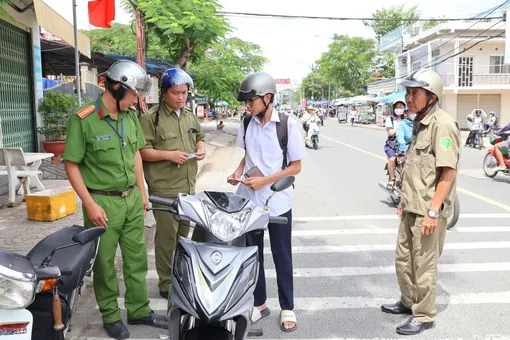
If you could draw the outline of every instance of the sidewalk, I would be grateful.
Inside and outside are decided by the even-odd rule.
[[[25,202],[15,207],[0,209],[0,249],[19,253],[24,255],[34,247],[37,242],[65,226],[76,225],[83,225],[83,219],[81,201],[77,198],[77,209],[76,213],[54,222],[49,222],[29,221],[27,218]],[[214,186],[217,183],[226,183],[226,178],[228,174],[221,178],[224,175],[221,169],[228,172],[224,167],[228,158],[223,155],[231,153],[236,148],[231,146],[234,142],[238,124],[230,123],[226,123],[225,129],[221,132],[216,130],[216,122],[205,122],[202,126],[203,130],[206,135],[206,158],[199,163],[198,177],[202,177],[197,181],[206,185]],[[46,180],[42,182],[46,188],[70,187],[70,183],[66,180]],[[156,224],[152,213],[147,213],[145,220],[146,227],[152,227]],[[220,153],[224,156],[216,157],[217,151],[226,149],[226,153]],[[239,161],[244,154],[240,154],[237,161]],[[197,182],[197,191],[199,186]],[[216,187],[216,190],[222,190]],[[242,149],[238,150],[242,153]],[[200,188],[201,191],[205,189]]]

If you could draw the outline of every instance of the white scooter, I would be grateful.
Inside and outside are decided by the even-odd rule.
[[[320,121],[321,120],[317,117],[313,117],[308,120],[307,124],[308,126],[308,130],[307,134],[308,138],[305,139],[305,145],[310,148],[312,148],[316,150],[318,149],[319,141],[319,137],[320,133],[318,125],[318,121]]]

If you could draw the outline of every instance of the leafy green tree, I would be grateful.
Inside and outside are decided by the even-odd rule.
[[[373,63],[377,53],[374,40],[357,37],[351,37],[343,35],[334,35],[333,41],[329,46],[327,52],[323,53],[321,57],[317,62],[320,67],[320,75],[329,82],[337,82],[341,88],[356,95],[363,90],[363,84],[367,83],[371,78],[371,73],[374,67]]]
[[[395,76],[395,59],[398,53],[394,52],[386,52],[382,53],[378,53],[374,58],[373,61],[373,66],[372,68],[373,72],[377,73],[380,78],[391,78]]]
[[[152,31],[159,39],[161,45],[167,47],[170,55],[169,58],[174,61],[181,68],[186,70],[189,60],[196,61],[200,51],[205,51],[208,47],[217,42],[230,30],[230,26],[226,18],[216,13],[221,7],[218,0],[132,0],[133,3],[143,14],[144,21],[146,22],[148,31]]]
[[[214,44],[205,51],[203,57],[195,63],[190,64],[190,71],[195,74],[195,86],[198,92],[206,95],[210,98],[225,100],[231,104],[237,104],[236,95],[240,84],[247,74],[253,72],[260,71],[268,61],[262,54],[261,48],[259,45],[244,41],[238,38],[233,37],[224,39]]]
[[[424,29],[429,29],[438,25],[442,23],[446,22],[448,21],[443,19],[447,18],[443,15],[442,17],[438,17],[424,23],[423,26]]]
[[[377,39],[379,42],[381,37],[400,26],[411,27],[420,17],[420,13],[417,5],[413,6],[408,9],[406,9],[404,4],[400,5],[395,5],[378,9],[373,13],[371,17],[377,20],[363,21],[364,25],[373,28]],[[383,20],[385,19],[392,19],[390,20]]]

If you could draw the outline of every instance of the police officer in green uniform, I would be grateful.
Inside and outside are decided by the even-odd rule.
[[[144,233],[144,219],[145,209],[148,205],[145,193],[142,163],[139,150],[145,143],[136,112],[132,108],[139,96],[145,96],[149,88],[150,78],[138,64],[128,61],[121,61],[112,65],[106,73],[106,90],[97,100],[95,104],[80,109],[69,120],[64,158],[67,175],[73,187],[83,202],[84,223],[86,227],[103,226],[108,229],[101,238],[99,249],[95,263],[93,280],[95,295],[103,319],[104,327],[110,337],[117,339],[129,339],[129,332],[122,322],[118,304],[119,290],[115,263],[116,251],[119,244],[122,252],[124,281],[126,286],[125,305],[128,315],[128,325],[147,325],[166,328],[166,317],[155,313],[150,309],[146,286],[147,264],[147,256]]]
[[[447,220],[452,214],[456,188],[456,175],[459,167],[460,147],[460,130],[455,120],[446,112],[439,107],[439,102],[443,89],[441,77],[435,72],[429,69],[423,69],[412,74],[400,84],[406,87],[406,102],[409,109],[409,117],[414,120],[413,136],[408,151],[403,173],[401,202],[397,212],[401,220],[397,242],[395,264],[397,277],[401,292],[401,300],[394,304],[386,304],[381,307],[383,312],[394,314],[412,314],[406,322],[396,328],[397,334],[414,335],[433,327],[437,313],[435,305],[437,274],[437,263],[442,252],[446,234]]]
[[[197,161],[204,159],[205,155],[204,135],[201,130],[200,124],[191,110],[185,107],[189,90],[194,86],[191,78],[184,70],[173,68],[166,71],[162,76],[160,82],[161,90],[159,104],[141,117],[140,122],[145,138],[146,144],[140,151],[143,162],[144,171],[150,194],[176,200],[178,193],[194,194],[198,165]],[[154,210],[156,222],[155,247],[155,259],[159,280],[159,288],[161,296],[168,299],[171,283],[171,266],[178,236],[188,237],[190,226],[180,223],[167,212]],[[154,203],[155,208],[165,208]]]

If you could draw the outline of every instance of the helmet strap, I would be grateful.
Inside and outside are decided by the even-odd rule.
[[[272,104],[274,96],[272,93],[269,103],[266,103],[265,100],[264,95],[262,98],[263,104],[264,102],[265,109],[258,114],[258,116],[260,120],[264,119],[265,115],[267,112],[269,108],[269,105]]]
[[[168,89],[168,87],[161,88],[161,90],[159,100],[159,104],[156,112],[155,123],[154,121],[155,126],[158,126],[160,114],[160,109],[163,104],[164,99],[166,92]]]
[[[437,104],[439,100],[438,101],[437,95],[435,100],[431,101],[431,95],[429,91],[428,95],[428,99],[427,104],[424,108],[420,110],[416,113],[418,117],[425,113],[430,108]]]
[[[113,97],[116,101],[116,106],[119,113],[121,110],[120,106],[120,102],[124,97],[126,92],[126,88],[123,85],[108,78],[106,80],[106,86],[107,90],[111,93]],[[117,84],[121,85],[119,87],[115,89],[113,85]]]

